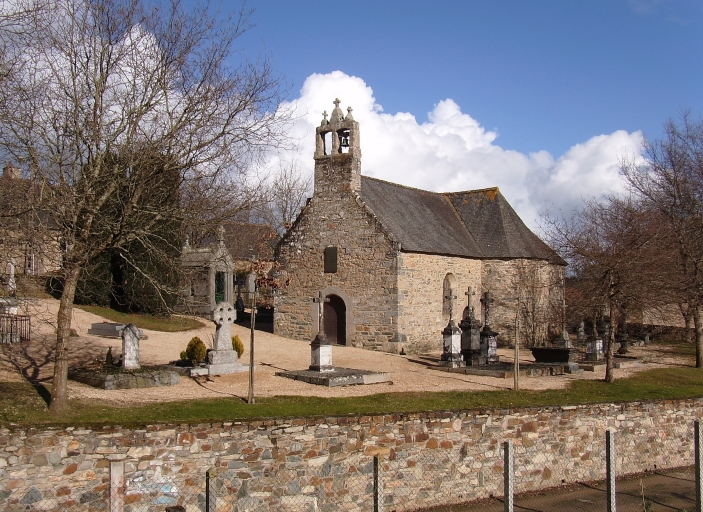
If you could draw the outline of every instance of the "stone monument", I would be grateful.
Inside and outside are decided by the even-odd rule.
[[[334,371],[334,367],[332,363],[332,345],[324,333],[324,303],[329,302],[329,298],[323,298],[322,293],[318,291],[318,296],[312,300],[318,304],[318,321],[319,325],[317,335],[311,343],[311,364],[308,370],[320,372],[330,372]]]
[[[449,318],[448,325],[442,330],[443,340],[443,353],[440,359],[439,365],[455,368],[466,365],[462,362],[461,347],[461,331],[454,321],[454,301],[457,297],[453,293],[453,291],[450,287],[449,294],[450,295],[443,297],[449,301]]]
[[[7,288],[8,296],[12,297],[16,297],[16,290],[15,267],[16,263],[13,257],[7,264],[8,281],[7,279]]]
[[[206,366],[208,375],[216,375],[234,373],[240,372],[248,370],[248,365],[242,365],[238,360],[238,355],[232,346],[231,326],[236,319],[236,310],[232,304],[225,302],[219,302],[213,311],[213,320],[216,325],[216,331],[213,344],[213,350],[208,352]],[[197,370],[196,372],[191,372],[191,375],[198,374]]]
[[[465,294],[468,298],[467,306],[463,309],[462,319],[459,325],[461,332],[461,351],[463,360],[466,365],[473,366],[487,363],[485,356],[482,357],[480,337],[481,322],[475,317],[475,310],[472,303],[472,298],[475,294],[474,289],[470,286]]]
[[[492,330],[490,326],[490,310],[494,300],[489,291],[485,291],[483,299],[481,299],[484,306],[484,325],[480,335],[480,344],[481,358],[485,357],[486,364],[492,364],[500,362],[497,352],[497,337],[499,333]]]
[[[587,337],[585,333],[585,324],[582,320],[579,324],[578,328],[577,337],[577,341],[581,342],[586,341]]]
[[[139,354],[139,349],[140,331],[134,324],[130,323],[125,326],[121,331],[122,343],[122,367],[125,369],[140,369]]]

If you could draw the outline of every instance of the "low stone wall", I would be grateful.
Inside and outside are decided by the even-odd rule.
[[[605,429],[616,429],[616,450],[620,474],[693,464],[693,422],[703,415],[703,399],[520,409],[271,420],[190,425],[152,425],[145,428],[106,427],[101,429],[0,429],[0,510],[40,509],[95,510],[108,508],[110,492],[110,464],[117,462],[124,473],[124,511],[139,505],[162,511],[169,500],[155,501],[149,482],[177,481],[195,496],[186,510],[204,510],[204,476],[208,468],[215,468],[218,480],[218,506],[233,503],[233,510],[304,510],[308,508],[357,510],[370,508],[374,454],[385,454],[381,465],[388,506],[395,510],[407,510],[429,505],[455,503],[502,493],[502,442],[509,440],[515,445],[516,491],[540,489],[577,481],[601,480],[605,474]]]

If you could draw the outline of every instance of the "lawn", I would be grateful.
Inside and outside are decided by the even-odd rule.
[[[125,324],[134,323],[138,328],[164,332],[176,332],[185,331],[202,328],[204,324],[196,319],[178,316],[174,315],[169,317],[160,317],[145,315],[122,313],[109,308],[96,306],[81,306],[73,306],[117,323]]]
[[[167,402],[127,408],[106,405],[102,403],[71,400],[69,412],[60,417],[51,417],[47,411],[46,400],[49,394],[46,388],[33,386],[28,383],[0,383],[0,426],[88,426],[99,427],[109,424],[133,426],[157,423],[194,423],[280,417],[302,417],[356,414],[375,414],[472,409],[503,409],[517,407],[634,401],[653,399],[677,399],[703,396],[703,370],[690,367],[679,367],[650,370],[636,373],[633,377],[610,384],[600,381],[574,381],[567,390],[410,393],[387,393],[351,398],[329,398],[286,396],[258,399],[256,404],[247,404],[238,399],[225,398]]]

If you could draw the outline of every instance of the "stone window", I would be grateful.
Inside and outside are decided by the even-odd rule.
[[[324,249],[324,273],[337,273],[338,251],[336,246],[329,246]]]

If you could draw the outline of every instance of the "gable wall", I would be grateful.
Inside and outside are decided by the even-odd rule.
[[[454,302],[454,312],[456,324],[460,321],[462,312],[467,303],[466,291],[470,285],[476,292],[472,302],[477,311],[480,311],[479,294],[481,287],[481,260],[412,253],[403,253],[399,256],[398,285],[398,326],[399,340],[405,342],[405,351],[411,353],[442,350],[442,331],[448,323],[448,316],[443,314],[443,287],[445,276],[451,273],[457,281],[453,293],[457,298]]]
[[[317,307],[312,301],[319,291],[338,294],[347,301],[347,344],[380,350],[395,337],[396,255],[393,243],[385,236],[375,218],[356,202],[356,195],[349,190],[316,190],[316,194],[301,215],[299,220],[279,246],[277,259],[281,266],[280,277],[281,286],[275,299],[274,332],[279,335],[296,339],[312,340],[317,331]],[[338,273],[324,273],[324,248],[331,245],[338,248]]]

